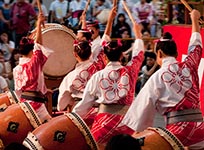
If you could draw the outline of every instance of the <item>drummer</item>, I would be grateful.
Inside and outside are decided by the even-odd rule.
[[[48,112],[45,106],[45,101],[46,103],[47,99],[45,95],[47,93],[47,89],[44,82],[44,78],[42,70],[43,66],[47,60],[49,55],[53,52],[47,48],[44,47],[42,41],[41,25],[44,23],[44,16],[40,12],[38,16],[37,27],[36,38],[35,42],[31,39],[27,37],[23,37],[20,42],[20,46],[19,51],[20,52],[22,56],[19,60],[19,64],[13,69],[13,75],[14,79],[15,91],[21,102],[28,101],[34,109],[38,115],[42,122],[45,122],[52,118],[51,117]]]
[[[124,114],[133,100],[134,96],[135,85],[138,73],[144,57],[144,45],[141,39],[141,31],[138,24],[132,22],[134,26],[134,31],[136,39],[134,44],[133,51],[132,59],[130,64],[126,66],[122,66],[120,62],[122,55],[122,45],[120,41],[111,41],[110,38],[112,26],[113,21],[116,15],[116,7],[113,7],[111,11],[109,16],[107,25],[104,34],[102,44],[104,48],[104,52],[109,61],[105,68],[102,70],[97,72],[91,77],[86,86],[84,92],[82,99],[73,109],[73,112],[75,112],[84,118],[88,112],[96,102],[100,104],[99,108],[99,112],[96,117],[91,130],[93,135],[98,143],[104,144],[116,133],[112,133],[122,119]],[[129,133],[128,127],[122,132],[126,132]]]
[[[74,50],[73,54],[76,59],[78,63],[76,64],[75,69],[67,74],[64,78],[60,85],[59,90],[58,102],[57,109],[60,111],[64,110],[68,107],[70,112],[72,108],[74,104],[82,99],[83,92],[86,84],[87,84],[87,82],[94,73],[102,69],[103,66],[102,61],[103,56],[103,52],[98,55],[98,60],[93,62],[91,58],[90,60],[91,52],[91,43],[85,40],[86,41],[75,41],[74,46]]]
[[[172,35],[168,32],[164,34],[163,38],[160,39],[156,45],[157,61],[161,68],[155,73],[151,77],[145,84],[130,107],[123,120],[122,123],[133,129],[138,132],[142,131],[153,125],[153,119],[157,111],[166,118],[166,128],[178,138],[184,146],[188,146],[190,150],[191,149],[204,149],[204,126],[203,117],[200,109],[199,92],[200,94],[199,87],[198,68],[202,55],[203,50],[199,24],[200,12],[194,9],[190,14],[191,19],[192,23],[192,31],[188,49],[188,55],[183,62],[178,62],[176,58],[178,54],[176,44],[174,40],[172,39]]]

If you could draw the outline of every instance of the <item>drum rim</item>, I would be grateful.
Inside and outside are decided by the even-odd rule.
[[[19,103],[20,102],[19,99],[18,99],[16,94],[15,91],[12,91],[10,90],[6,92],[8,97],[11,104]]]
[[[78,128],[83,135],[84,135],[86,142],[90,147],[93,150],[99,150],[97,143],[91,133],[88,126],[86,124],[81,117],[77,114],[73,112],[69,113],[65,113],[64,115],[71,119]]]
[[[72,30],[67,27],[66,26],[55,23],[47,23],[45,24],[45,28],[42,28],[42,34],[52,30],[54,29],[64,31],[68,33],[70,33],[71,36],[75,39],[76,39],[76,35],[75,34]],[[31,37],[34,39],[36,39],[36,34],[33,36]],[[31,34],[35,32],[36,30],[35,28],[31,33]],[[50,24],[52,26],[49,26]],[[46,27],[47,24],[48,26]]]
[[[150,127],[146,129],[151,130],[152,130],[156,132],[157,133],[167,141],[168,141],[168,142],[174,150],[184,150],[184,146],[177,137],[168,130],[166,128],[160,127],[154,128]]]
[[[23,145],[30,149],[35,150],[44,150],[44,149],[39,142],[35,135],[31,132],[30,131],[25,139],[24,138]]]
[[[32,107],[28,102],[21,102],[23,103],[19,103],[19,104],[21,108],[24,112],[30,122],[34,129],[35,128],[36,128],[40,126],[41,124],[42,126],[42,123],[40,119]]]

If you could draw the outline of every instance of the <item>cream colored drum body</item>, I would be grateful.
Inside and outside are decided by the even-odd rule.
[[[72,30],[63,25],[57,24],[51,23],[53,24],[47,23],[49,24],[45,24],[45,28],[42,28],[42,31],[43,45],[48,48],[53,50],[54,52],[48,59],[43,68],[43,73],[44,71],[45,76],[54,78],[63,77],[69,72],[73,69],[76,63],[75,57],[73,55],[73,51],[74,49],[73,44],[76,37]],[[36,29],[31,32],[30,38],[35,39],[36,37]]]

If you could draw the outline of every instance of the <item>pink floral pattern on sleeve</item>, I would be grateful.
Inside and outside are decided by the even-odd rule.
[[[103,89],[105,97],[108,100],[120,99],[126,96],[127,96],[129,89],[130,91],[130,86],[129,75],[125,72],[121,74],[120,75],[120,71],[114,70],[109,73],[108,78],[105,78],[101,79],[100,83],[100,87]]]
[[[75,81],[74,79],[72,87],[75,89],[81,90],[84,89],[87,82],[90,77],[90,75],[88,71],[86,70],[82,70],[77,77],[76,79],[75,77]]]
[[[162,74],[162,80],[167,83],[169,83],[170,87],[171,87],[175,90],[176,90],[177,93],[179,93],[183,90],[190,89],[192,86],[192,81],[188,78],[191,78],[190,75],[191,77],[190,73],[190,69],[186,67],[180,68],[179,68],[178,64],[173,64],[169,65],[168,71],[167,71]]]
[[[27,70],[24,70],[22,66],[20,66],[17,68],[19,69],[14,72],[14,76],[16,77],[15,80],[15,88],[19,90],[20,89],[24,86],[25,86],[27,81],[28,81],[28,77],[26,71]]]

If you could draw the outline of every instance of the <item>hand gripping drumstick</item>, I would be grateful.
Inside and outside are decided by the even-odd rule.
[[[180,0],[184,5],[190,12],[193,10],[185,0]],[[204,24],[204,22],[200,17],[199,22],[202,24]]]
[[[127,13],[130,18],[131,22],[135,22],[135,20],[132,15],[125,1],[123,0],[122,3]]]
[[[88,0],[86,4],[85,8],[82,13],[83,14],[87,12],[89,4],[90,4],[90,0]],[[79,25],[81,25],[81,19],[78,24]]]

